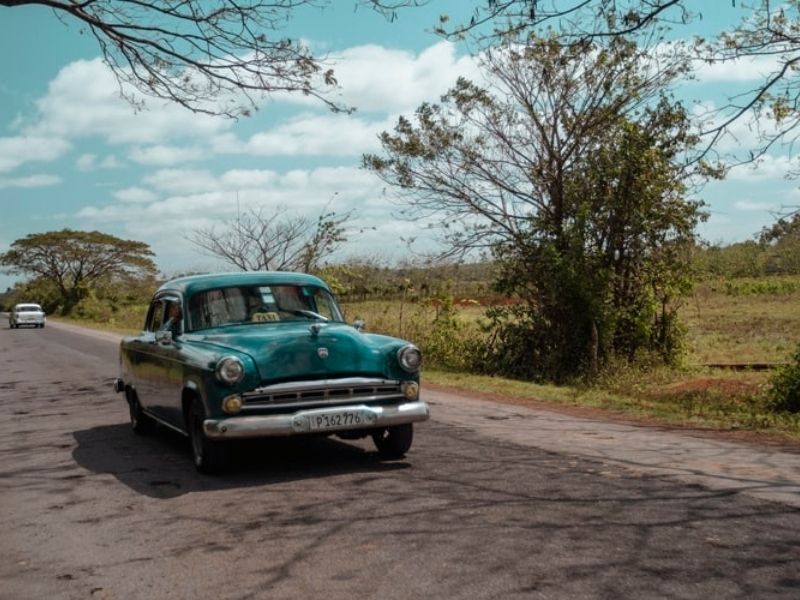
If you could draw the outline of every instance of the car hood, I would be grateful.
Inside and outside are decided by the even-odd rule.
[[[365,334],[344,323],[271,323],[242,327],[232,327],[211,331],[204,335],[192,334],[191,339],[223,349],[248,354],[257,365],[262,383],[284,380],[366,375],[393,378],[398,377],[395,355],[396,350],[407,343],[396,338],[373,334]]]

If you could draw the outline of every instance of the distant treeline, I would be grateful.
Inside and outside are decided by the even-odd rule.
[[[699,248],[695,254],[694,259],[696,270],[700,277],[719,277],[726,278],[759,277],[775,275],[800,275],[800,212],[790,217],[778,220],[773,226],[764,229],[754,240],[726,245],[716,245]]]
[[[449,297],[456,301],[479,300],[483,303],[497,296],[492,287],[495,265],[491,262],[422,264],[390,266],[364,261],[352,261],[347,263],[327,266],[319,273],[333,288],[339,299],[345,302],[357,302],[371,300],[408,300]]]
[[[341,301],[349,303],[373,300],[401,300],[411,302],[433,298],[447,298],[455,303],[476,302],[485,305],[507,304],[510,300],[494,290],[495,264],[490,261],[463,263],[428,263],[391,266],[365,260],[352,260],[348,262],[327,265],[317,273],[329,283]],[[716,290],[733,294],[795,292],[800,284],[798,280],[774,280],[773,276],[800,276],[800,236],[773,242],[763,239],[730,244],[697,247],[693,255],[694,270],[698,281],[717,280]],[[140,280],[112,278],[98,282],[75,308],[74,315],[103,322],[114,319],[115,314],[128,311],[131,307],[146,305],[154,291],[166,279],[162,276]],[[49,313],[59,310],[59,295],[49,282],[35,279],[18,284],[0,295],[0,310],[8,310],[15,302],[30,301],[41,303]]]
[[[495,290],[494,283],[497,279],[496,266],[492,261],[458,262],[412,262],[392,266],[368,259],[352,259],[346,262],[324,265],[316,273],[327,281],[341,300],[348,303],[372,300],[399,300],[411,302],[433,298],[447,299],[457,303],[475,301],[484,305],[506,304],[513,301]],[[759,282],[744,280],[776,276],[800,276],[800,213],[796,213],[762,230],[753,240],[725,245],[700,245],[691,252],[694,274],[698,281],[716,280],[731,294],[763,293],[795,291],[797,281]],[[152,293],[166,279],[162,277],[109,276],[98,280],[81,292],[81,299],[71,312],[76,316],[103,322],[114,321],[116,316],[147,304]],[[40,277],[16,285],[0,295],[0,309],[8,310],[16,302],[30,301],[41,303],[50,314],[60,309],[61,296],[53,281]]]

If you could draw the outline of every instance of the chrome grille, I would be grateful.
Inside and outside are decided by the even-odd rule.
[[[354,401],[363,402],[372,402],[396,399],[403,396],[400,381],[375,378],[346,378],[288,382],[263,386],[242,394],[244,407],[291,407],[312,404],[316,405],[337,404]]]

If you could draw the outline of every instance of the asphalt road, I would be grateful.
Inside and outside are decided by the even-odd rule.
[[[185,440],[167,430],[145,439],[130,432],[123,398],[110,390],[117,364],[115,336],[85,336],[51,324],[45,329],[0,330],[0,599],[81,598],[157,599],[176,598],[470,598],[800,598],[800,512],[797,501],[799,455],[785,452],[704,441],[700,438],[499,405],[442,393],[429,393],[434,419],[417,426],[414,447],[403,461],[381,462],[368,442],[342,442],[332,439],[251,443],[237,447],[233,471],[218,478],[195,473]]]

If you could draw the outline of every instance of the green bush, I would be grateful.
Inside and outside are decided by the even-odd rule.
[[[780,412],[800,413],[800,346],[793,357],[793,362],[781,368],[773,377],[771,381],[770,397],[772,410]]]
[[[99,299],[93,291],[89,291],[87,295],[76,304],[73,310],[73,314],[80,319],[101,323],[107,323],[111,321],[114,312],[109,302],[105,299]]]
[[[434,367],[445,370],[464,371],[469,371],[475,362],[478,349],[482,347],[482,337],[478,329],[460,318],[451,297],[447,297],[436,301],[431,301],[435,308],[434,317],[427,327],[421,331],[418,339],[420,346],[424,353],[427,366]]]

